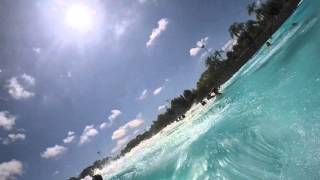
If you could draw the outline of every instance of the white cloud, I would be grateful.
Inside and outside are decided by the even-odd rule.
[[[158,107],[158,111],[161,111],[165,109],[166,107],[166,105],[162,105]]]
[[[26,135],[24,134],[19,133],[17,134],[9,134],[7,138],[1,139],[0,139],[2,142],[2,144],[7,145],[15,142],[20,140],[21,141],[25,140],[26,139]]]
[[[15,142],[19,140],[23,141],[24,140],[26,139],[26,135],[24,134],[18,133],[16,134],[10,134],[8,135],[8,139],[9,139],[11,143]]]
[[[111,113],[108,118],[110,121],[116,120],[115,119],[122,114],[122,112],[121,111],[117,109],[113,109],[112,111],[111,109]]]
[[[10,113],[6,111],[1,111],[0,114],[0,129],[1,127],[4,128],[6,130],[11,130],[12,128],[15,124],[16,117],[12,115],[8,114]]]
[[[56,170],[58,171],[55,171],[52,175],[52,176],[56,176],[56,175],[60,174],[60,171]]]
[[[112,111],[111,109],[110,115],[108,117],[109,122],[108,127],[110,127],[113,123],[114,120],[119,117],[122,113],[121,111],[117,109],[113,109]]]
[[[121,127],[119,128],[113,132],[112,136],[112,140],[119,139],[125,136],[127,132],[127,128]]]
[[[191,48],[189,54],[190,52],[190,56],[195,56],[200,52],[201,48],[197,47],[193,48]]]
[[[117,141],[116,146],[116,147],[111,150],[111,153],[114,153],[122,149],[126,144],[129,140],[129,139],[128,135],[127,137],[125,137]]]
[[[210,37],[206,37],[204,38],[203,38],[196,43],[197,47],[201,47],[207,44],[207,42],[209,38]]]
[[[12,180],[16,179],[15,176],[20,175],[22,175],[23,171],[23,164],[19,161],[12,159],[14,160],[12,160],[8,162],[4,162],[0,164],[0,180]]]
[[[71,131],[69,131],[67,137],[64,139],[63,140],[64,143],[67,144],[71,143],[75,140],[76,136],[75,137],[75,132]]]
[[[35,84],[35,78],[32,77],[32,76],[25,74],[24,73],[21,77],[27,84],[29,86],[34,86]]]
[[[128,131],[131,129],[133,129],[137,128],[143,124],[144,122],[144,120],[142,119],[134,119],[127,123],[123,126],[122,126],[115,131],[114,132],[112,136],[112,140],[117,140],[117,144],[116,144],[115,148],[113,148],[111,152],[114,153],[118,151],[124,147],[129,140],[130,136],[131,135],[126,136]],[[133,133],[133,135],[136,135],[139,131],[139,129],[136,129]]]
[[[144,89],[138,99],[141,100],[145,99],[147,97],[148,91],[147,89]]]
[[[228,41],[227,42],[222,48],[223,51],[226,52],[232,51],[232,49],[236,44],[237,46],[237,39],[231,39]]]
[[[144,120],[142,119],[134,119],[130,121],[113,132],[112,136],[112,140],[114,140],[122,138],[122,137],[126,136],[127,132],[131,129],[134,129],[140,126],[144,123]]]
[[[75,137],[76,136],[69,136],[64,139],[63,140],[64,143],[67,144],[72,143],[74,141]]]
[[[151,47],[149,46],[153,45],[154,41],[160,36],[162,32],[166,30],[169,23],[169,20],[165,18],[163,18],[158,21],[158,27],[152,30],[152,32],[149,37],[149,41],[146,44],[147,47]]]
[[[136,128],[140,126],[144,123],[144,120],[140,119],[135,119],[131,121],[126,124],[126,127],[132,128],[130,129]]]
[[[110,115],[108,117],[109,122],[108,120],[108,122],[104,122],[99,125],[100,130],[101,129],[104,129],[108,127],[112,126],[113,123],[115,119],[119,117],[122,113],[121,111],[117,109],[114,109],[110,111]]]
[[[68,136],[71,136],[75,134],[75,132],[71,131],[69,131],[68,134]]]
[[[32,48],[32,49],[36,54],[40,54],[41,52],[41,48]]]
[[[99,133],[97,129],[94,128],[94,125],[88,125],[90,126],[86,126],[80,138],[79,144],[81,145],[88,142]]]
[[[52,147],[48,147],[42,154],[41,152],[41,157],[47,159],[53,158],[57,157],[61,155],[67,151],[67,148],[63,146],[59,145],[56,145]]]
[[[8,88],[8,92],[12,98],[19,100],[20,99],[27,99],[34,96],[36,94],[27,89],[35,86],[35,80],[33,77],[26,74],[21,75],[23,76],[17,77],[12,77],[11,80],[10,78],[6,87]]]
[[[160,87],[158,88],[153,91],[153,95],[158,95],[163,89],[163,87]]]
[[[118,22],[114,25],[113,30],[117,38],[118,37],[119,37],[125,34],[126,34],[126,32],[131,23],[130,22],[126,20],[121,20],[123,21]]]
[[[200,51],[202,47],[206,45],[209,38],[210,37],[207,37],[203,38],[196,43],[196,47],[190,49],[189,54],[190,52],[190,56],[196,56]]]
[[[105,129],[107,126],[108,125],[107,122],[104,122],[100,124],[99,128],[101,129]]]

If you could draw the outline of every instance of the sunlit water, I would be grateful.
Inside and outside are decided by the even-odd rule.
[[[144,142],[122,158],[113,162],[97,173],[102,173],[106,179],[137,179],[141,180],[174,179],[195,179],[199,180],[214,179],[256,180],[260,179],[271,180],[275,179],[306,180],[315,180],[320,179],[320,18],[320,0],[305,0],[296,12],[272,38],[273,48],[264,47],[231,79],[222,87],[224,95],[204,108],[200,108],[188,113],[186,120],[171,125],[162,132],[151,139]],[[299,22],[297,26],[292,26],[292,22]]]

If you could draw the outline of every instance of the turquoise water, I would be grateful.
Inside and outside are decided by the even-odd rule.
[[[102,173],[106,179],[143,179],[147,180],[168,179],[193,179],[197,180],[216,179],[256,180],[260,179],[271,180],[275,179],[306,180],[315,180],[320,179],[320,19],[320,0],[305,0],[296,12],[272,38],[273,48],[264,47],[231,79],[223,87],[223,96],[215,101],[210,103],[206,108],[194,107],[193,111],[189,112],[185,121],[172,124],[159,134],[135,148],[123,158],[113,162],[97,173]],[[300,22],[296,27],[290,26],[294,22]]]

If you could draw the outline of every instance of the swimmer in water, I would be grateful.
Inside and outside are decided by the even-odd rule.
[[[268,40],[266,43],[267,47],[270,47],[268,48],[272,47],[272,45]]]

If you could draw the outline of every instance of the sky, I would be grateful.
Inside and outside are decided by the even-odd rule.
[[[228,33],[228,27],[234,22],[240,22],[250,18],[247,14],[246,7],[252,0],[109,0],[1,0],[0,5],[0,175],[0,180],[15,178],[23,180],[56,180],[78,175],[81,170],[101,158],[98,151],[104,156],[115,155],[131,139],[148,128],[159,113],[163,112],[168,100],[179,95],[186,89],[194,88],[200,75],[204,70],[204,59],[207,54],[197,46],[204,44],[211,50],[227,49],[234,44]]]

